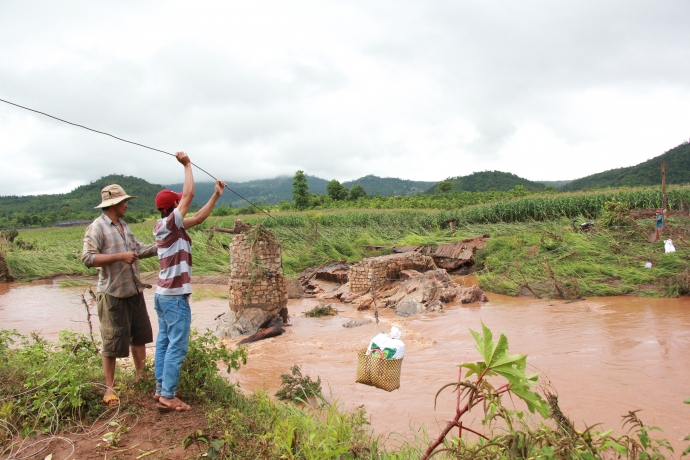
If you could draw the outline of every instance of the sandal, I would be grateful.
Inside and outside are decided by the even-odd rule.
[[[155,401],[159,401],[161,394],[159,393],[155,393],[153,396],[153,398]],[[175,397],[180,398],[182,397],[182,394],[180,392],[176,392]]]
[[[172,404],[167,405],[159,401],[156,406],[160,412],[178,412],[187,411],[191,410],[191,406],[187,405],[176,397],[176,398],[170,400]]]
[[[111,407],[115,407],[119,405],[120,402],[118,397],[115,393],[111,393],[109,394],[104,396],[102,400],[107,405]]]

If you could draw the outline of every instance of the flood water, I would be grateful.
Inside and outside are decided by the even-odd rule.
[[[638,414],[646,424],[660,426],[664,431],[660,436],[666,438],[676,447],[676,458],[687,443],[681,439],[690,432],[690,406],[682,403],[690,394],[690,299],[647,299],[627,297],[594,298],[572,303],[509,297],[488,293],[489,303],[450,306],[442,313],[423,314],[407,319],[395,316],[394,311],[381,310],[379,327],[374,323],[350,329],[341,326],[351,318],[371,318],[373,313],[353,311],[348,305],[335,303],[340,315],[326,318],[305,318],[301,313],[317,304],[317,299],[290,300],[291,325],[285,335],[249,345],[247,365],[230,376],[246,390],[264,388],[273,393],[280,387],[280,374],[288,373],[293,364],[302,365],[302,374],[321,377],[325,394],[337,400],[347,409],[363,406],[369,414],[373,428],[393,445],[422,427],[435,435],[453,415],[454,401],[451,393],[444,393],[434,411],[434,396],[440,387],[457,379],[457,363],[479,360],[469,329],[480,330],[483,321],[494,333],[496,339],[502,330],[508,338],[511,352],[529,354],[527,363],[557,390],[562,410],[582,429],[586,424],[602,423],[601,430],[612,428],[621,434],[621,416],[632,410],[642,409]],[[60,329],[89,332],[80,295],[84,288],[62,288],[50,283],[0,283],[0,327],[26,333],[39,330],[48,339],[55,339]],[[406,350],[402,368],[401,388],[391,393],[355,383],[358,349],[366,346],[380,328],[387,332],[393,324],[402,329]],[[227,309],[227,300],[214,298],[192,301],[194,325],[201,329],[214,327],[214,319]],[[156,325],[152,290],[147,290],[146,298],[155,332]],[[226,286],[193,286],[208,292],[225,292]],[[481,428],[480,416],[471,424]]]

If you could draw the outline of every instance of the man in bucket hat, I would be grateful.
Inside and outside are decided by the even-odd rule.
[[[182,194],[163,189],[156,197],[156,207],[161,213],[161,217],[154,227],[153,232],[156,239],[161,270],[154,300],[154,307],[157,313],[159,328],[156,344],[155,361],[156,392],[154,397],[159,400],[157,406],[160,411],[183,411],[190,410],[190,406],[179,399],[177,392],[182,362],[187,354],[191,320],[189,297],[192,291],[190,282],[192,261],[191,248],[192,242],[186,230],[201,223],[209,216],[226,185],[221,181],[216,182],[214,193],[205,205],[191,217],[186,217],[194,195],[194,182],[190,158],[183,152],[178,152],[175,157],[184,167],[185,176]]]
[[[145,245],[138,241],[127,224],[123,219],[128,206],[126,202],[137,197],[127,195],[120,185],[112,184],[103,188],[101,192],[102,201],[95,209],[102,208],[103,214],[87,227],[83,242],[82,262],[88,267],[98,267],[99,275],[96,295],[101,336],[103,344],[102,359],[106,383],[106,389],[103,400],[107,405],[116,406],[120,403],[113,389],[116,359],[129,356],[130,348],[138,380],[142,375],[146,355],[145,344],[153,342],[151,323],[147,312],[142,290],[147,286],[140,281],[139,259],[156,256],[156,244]]]

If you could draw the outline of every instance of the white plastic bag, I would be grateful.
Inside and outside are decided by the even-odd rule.
[[[375,336],[371,341],[367,350],[367,354],[373,354],[383,359],[400,359],[404,357],[405,346],[403,342],[399,339],[401,335],[400,330],[394,326],[391,330],[390,334],[381,333]]]
[[[676,250],[671,239],[669,239],[664,241],[665,247],[665,253],[669,253],[677,251]]]

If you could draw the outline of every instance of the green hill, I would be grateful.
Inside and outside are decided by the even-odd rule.
[[[0,197],[0,227],[48,225],[58,221],[67,220],[90,219],[97,217],[101,211],[93,208],[100,203],[100,190],[107,185],[115,183],[121,185],[128,194],[139,197],[130,201],[128,213],[131,217],[136,215],[151,214],[156,212],[154,201],[156,194],[162,189],[161,185],[151,184],[141,178],[119,175],[109,175],[90,183],[76,188],[70,192],[63,194],[24,196],[6,196]]]
[[[290,175],[275,178],[242,182],[230,182],[226,185],[254,203],[278,204],[281,200],[290,201],[292,197],[292,183],[293,179]],[[387,196],[394,195],[409,195],[415,193],[420,193],[432,186],[435,182],[416,181],[394,178],[383,178],[372,175],[367,176],[351,181],[344,182],[343,185],[348,188],[358,184],[363,186],[367,194]],[[199,205],[203,205],[209,198],[213,192],[214,184],[210,182],[196,182],[194,202]],[[310,192],[317,194],[325,194],[328,181],[314,176],[307,175],[307,180]],[[230,202],[236,207],[242,207],[248,204],[236,195],[227,190],[218,202],[224,204]],[[174,191],[181,191],[182,187],[181,183],[166,185]]]
[[[681,184],[690,183],[690,143],[685,142],[661,155],[634,166],[609,170],[581,178],[573,181],[564,186],[562,190],[574,191],[587,188],[591,189],[626,186],[644,186],[661,184],[661,161],[666,161],[666,176],[668,184]]]
[[[447,179],[452,185],[451,191],[485,192],[486,191],[507,191],[513,189],[519,185],[523,186],[526,190],[534,190],[543,189],[544,185],[540,183],[527,180],[513,174],[499,171],[485,171],[473,173],[467,176],[455,177]],[[439,193],[438,183],[427,190],[426,193],[432,194]]]
[[[383,178],[373,175],[368,175],[355,180],[344,182],[343,185],[350,189],[354,185],[361,185],[369,195],[379,195],[383,196],[398,195],[410,195],[416,193],[422,193],[437,182],[421,181],[416,181],[387,177]]]

